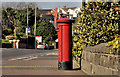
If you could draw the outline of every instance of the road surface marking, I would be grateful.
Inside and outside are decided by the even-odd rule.
[[[48,53],[45,55],[58,55],[58,53]]]
[[[18,67],[19,68],[30,67],[57,67],[55,66],[0,66],[0,67],[7,68],[12,67],[13,68]]]
[[[10,61],[16,60],[18,59],[7,59]]]
[[[22,58],[18,58],[8,59],[9,60],[18,60],[27,58],[29,57],[20,57]]]
[[[23,59],[25,58],[20,57],[22,58],[15,58],[18,60]]]
[[[20,60],[30,60],[38,58],[39,57],[34,56],[36,57],[32,56],[28,56],[30,57],[22,57],[18,58],[8,59],[9,61]]]
[[[38,58],[39,57],[31,57],[27,59],[22,59],[25,60],[30,60]]]
[[[46,56],[44,55],[39,55],[42,56]]]

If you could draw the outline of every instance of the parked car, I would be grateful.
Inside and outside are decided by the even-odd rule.
[[[48,44],[45,44],[45,49],[49,50],[49,48]]]
[[[37,49],[42,49],[49,50],[49,48],[48,44],[44,44],[40,43],[39,44],[37,47]]]
[[[40,43],[37,45],[37,49],[43,49],[44,50],[46,46],[44,44]]]

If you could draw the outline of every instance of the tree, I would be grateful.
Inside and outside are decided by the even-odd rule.
[[[16,25],[16,21],[15,16],[17,13],[17,11],[11,8],[6,8],[8,9],[3,9],[2,14],[2,21],[3,29],[10,28],[12,29],[12,33],[14,29],[14,28]]]
[[[27,26],[27,4],[25,2],[21,2],[17,4],[16,3],[15,7],[11,8],[13,6],[9,6],[3,7],[2,14],[2,19],[3,31],[5,28],[5,33],[9,27],[9,29],[8,32],[11,28],[12,30],[11,34],[14,34],[15,36],[18,35],[22,35],[20,36],[25,35],[25,31]],[[29,21],[28,19],[29,24],[28,22],[28,27],[32,29],[31,30],[34,30],[34,26],[35,14],[35,5],[37,9],[37,4],[35,3],[28,3],[28,17]],[[32,35],[35,33],[32,31],[31,32],[30,34]],[[15,27],[19,27],[19,29],[15,30]],[[6,33],[4,35],[6,36],[10,34]],[[37,14],[37,19],[39,19],[39,17]]]
[[[21,34],[25,33],[25,29],[27,26],[27,8],[19,9],[9,8],[5,9],[3,9],[2,14],[2,19],[3,31],[4,29],[7,30],[7,28],[12,29],[11,35],[12,33],[13,35],[13,32],[16,37],[16,32],[15,34],[14,31],[15,27],[19,27],[19,29],[15,31],[15,33],[16,31],[18,36],[20,32],[20,34],[23,33]],[[29,27],[32,27],[34,24],[34,10],[31,9],[33,8],[28,8],[30,10],[28,11],[29,17],[29,25],[28,23]],[[22,8],[22,6],[20,7]],[[5,36],[7,36],[6,34]]]
[[[11,8],[6,8],[8,9],[4,9],[2,12],[2,19],[3,29],[10,28],[12,29],[12,34],[13,32],[16,37],[16,33],[14,31],[15,27],[19,27],[26,26],[26,17],[24,16],[27,16],[25,12],[25,11],[20,10]],[[21,12],[22,12],[22,13],[21,14]]]
[[[49,22],[49,20],[42,19],[42,21],[38,23],[37,24],[37,33],[35,33],[39,36],[42,36],[43,37],[43,41],[46,43],[50,43],[51,41],[55,41],[57,38],[57,32],[56,32],[54,27],[52,23]]]

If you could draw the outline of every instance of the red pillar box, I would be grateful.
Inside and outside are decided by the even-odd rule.
[[[58,44],[59,50],[59,54],[58,57],[59,55],[58,65],[58,69],[61,70],[71,70],[72,68],[72,23],[75,21],[73,19],[63,18],[58,20],[57,21],[59,30],[58,31],[58,38],[59,44],[58,42],[59,46]]]

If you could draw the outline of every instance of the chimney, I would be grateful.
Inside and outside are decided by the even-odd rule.
[[[54,19],[54,25],[55,29],[57,29],[57,25],[56,22],[58,14],[57,15],[58,8],[54,8],[56,9],[53,11]]]
[[[58,8],[55,8],[55,17],[57,17],[57,14]]]
[[[55,8],[56,13],[58,10],[58,8]]]
[[[67,10],[65,5],[63,9],[65,12]]]

